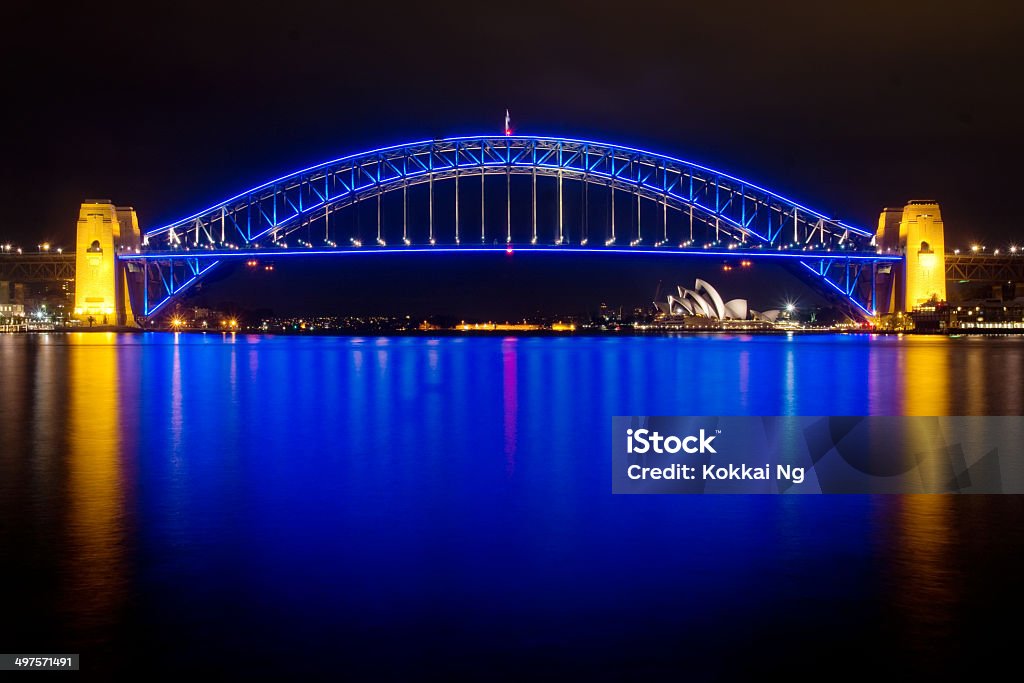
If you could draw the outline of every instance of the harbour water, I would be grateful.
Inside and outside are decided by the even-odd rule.
[[[1001,630],[999,615],[1013,616],[1024,604],[1024,503],[1018,496],[612,496],[610,475],[610,432],[612,415],[741,414],[1022,415],[1024,339],[1012,337],[737,336],[520,338],[404,338],[74,333],[0,336],[0,567],[4,585],[0,643],[7,652],[81,652],[83,671],[94,673],[189,670],[274,675],[322,671],[398,680],[429,676],[489,679],[644,676],[653,679],[792,672],[814,675],[817,661],[847,661],[851,670],[888,676],[906,670],[947,672],[1012,660],[1015,634]]]

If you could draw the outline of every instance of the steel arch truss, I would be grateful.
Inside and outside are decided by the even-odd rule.
[[[893,263],[889,260],[809,257],[799,261],[801,278],[815,289],[818,293],[841,309],[845,314],[854,319],[869,319],[877,314],[878,293],[877,282],[878,267],[880,263]]]
[[[547,137],[500,136],[443,139],[397,146],[342,158],[272,181],[184,219],[146,233],[145,242],[150,249],[185,249],[277,244],[290,233],[358,201],[417,184],[456,177],[495,174],[538,174],[616,188],[688,213],[714,231],[716,243],[726,239],[741,246],[781,249],[790,248],[873,250],[873,235],[793,202],[756,185],[700,165],[636,149],[593,142]]]
[[[142,290],[141,295],[141,315],[136,317],[144,320],[158,313],[164,312],[169,302],[193,286],[205,275],[214,269],[221,261],[217,259],[202,259],[185,255],[176,256],[169,255],[158,259],[123,259],[136,267],[132,269],[141,271]]]
[[[637,235],[628,242],[628,251],[654,253],[689,252],[699,256],[700,245],[668,239],[668,208],[688,214],[691,234],[694,220],[700,221],[708,238],[705,249],[729,251],[724,256],[776,257],[795,266],[799,275],[856,317],[871,317],[875,310],[874,273],[879,262],[894,260],[877,253],[872,233],[838,221],[749,182],[697,164],[628,147],[554,137],[484,136],[443,139],[406,144],[340,158],[266,183],[184,219],[145,233],[143,255],[121,259],[141,261],[144,274],[143,318],[165,311],[169,302],[197,282],[223,260],[236,260],[248,251],[306,253],[391,250],[381,238],[378,200],[378,245],[365,247],[358,241],[338,247],[326,229],[323,246],[299,241],[306,251],[288,250],[287,235],[321,220],[329,229],[332,213],[359,202],[424,183],[431,183],[431,208],[434,181],[462,178],[524,174],[559,178],[559,216],[557,240],[537,242],[536,180],[533,195],[533,237],[527,249],[545,250],[599,251],[600,246],[587,247],[586,233],[575,246],[563,237],[561,218],[561,188],[563,179],[611,189],[611,238],[603,244],[606,250],[627,251],[626,241],[617,244],[614,227],[614,193],[626,192],[637,197]],[[642,245],[639,199],[655,201],[663,210],[662,240]],[[456,190],[455,242],[442,244],[435,242],[432,207],[429,239],[409,239],[403,228],[403,249],[468,248],[458,235],[458,195]],[[510,216],[499,237],[485,234],[482,215],[479,247],[513,247]]]

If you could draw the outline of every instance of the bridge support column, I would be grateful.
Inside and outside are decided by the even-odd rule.
[[[133,252],[140,247],[140,230],[134,209],[130,207],[117,207],[108,200],[86,200],[81,206],[77,225],[74,316],[81,321],[101,325],[135,325],[135,318],[130,295],[130,281],[137,276],[115,257],[117,253],[129,251]]]
[[[902,254],[904,258],[902,266],[894,266],[882,289],[888,294],[880,304],[880,313],[910,312],[915,307],[932,300],[946,301],[946,272],[944,242],[944,228],[939,203],[929,200],[911,200],[901,209],[886,208],[881,213],[876,234],[876,244],[885,252]]]

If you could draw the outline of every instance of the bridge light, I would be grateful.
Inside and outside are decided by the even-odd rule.
[[[954,249],[954,253],[955,255],[959,255],[960,251],[960,249]]]
[[[979,249],[979,246],[975,244],[971,246],[971,251],[976,253]]]
[[[998,249],[999,248],[995,249],[993,253],[994,255],[998,255],[1000,250]]]
[[[63,249],[60,247],[59,246],[56,250],[58,254],[62,254],[63,253]]]
[[[1010,250],[1010,252],[1014,254],[1017,253],[1018,247],[1015,245],[1011,245]]]

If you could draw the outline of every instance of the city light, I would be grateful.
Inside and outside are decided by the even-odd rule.
[[[171,320],[172,327],[176,330],[180,329],[184,325],[184,320],[179,317],[173,317]]]
[[[979,249],[979,246],[975,244],[971,246],[971,251],[977,253]]]

